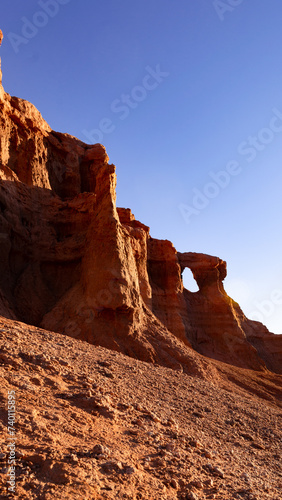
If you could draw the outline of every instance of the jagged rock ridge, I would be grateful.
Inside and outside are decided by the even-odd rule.
[[[100,144],[88,145],[69,135],[52,131],[37,109],[28,102],[5,93],[0,83],[1,141],[0,168],[0,314],[6,318],[15,319],[120,351],[133,357],[174,367],[182,364],[186,370],[202,370],[192,361],[191,348],[207,356],[243,367],[261,370],[269,369],[282,374],[282,336],[271,334],[262,324],[248,320],[239,307],[225,292],[223,282],[226,275],[226,263],[219,258],[195,253],[178,253],[170,241],[151,238],[148,227],[136,220],[129,209],[116,208],[116,179],[115,166],[110,163],[104,147]],[[199,286],[197,294],[183,288],[182,273],[186,266],[190,268]]]

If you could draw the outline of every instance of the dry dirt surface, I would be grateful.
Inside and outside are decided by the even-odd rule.
[[[282,485],[281,456],[282,418],[281,376],[266,372],[264,375],[212,361],[217,377],[213,379],[195,377],[178,371],[129,358],[123,354],[21,323],[0,318],[0,364],[1,386],[0,442],[1,498],[8,498],[7,482],[9,478],[9,437],[7,423],[7,409],[8,391],[15,391],[16,409],[15,437],[16,453],[16,491],[11,497],[22,500],[29,499],[56,500],[119,499],[142,500],[211,499],[280,500]]]

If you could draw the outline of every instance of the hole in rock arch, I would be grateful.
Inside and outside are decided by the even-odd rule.
[[[195,292],[199,291],[199,288],[195,279],[194,279],[192,271],[188,268],[185,268],[182,274],[183,282],[185,288],[191,292]]]

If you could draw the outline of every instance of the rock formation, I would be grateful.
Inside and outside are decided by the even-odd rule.
[[[118,351],[140,359],[176,367],[181,363],[187,371],[192,369],[192,348],[204,355],[239,366],[259,370],[270,369],[282,374],[282,337],[270,333],[262,324],[248,320],[239,307],[225,292],[222,282],[226,276],[226,263],[219,258],[195,253],[178,253],[171,242],[151,238],[148,227],[136,220],[129,209],[116,208],[116,179],[115,166],[110,163],[104,147],[100,144],[88,145],[69,135],[53,131],[31,103],[7,94],[0,83],[1,143],[0,160],[0,314],[6,318],[15,319]],[[182,274],[185,267],[190,267],[199,286],[197,294],[183,288]]]

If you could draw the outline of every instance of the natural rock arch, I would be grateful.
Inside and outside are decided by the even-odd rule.
[[[195,293],[199,291],[199,287],[196,281],[190,268],[188,268],[188,267],[184,269],[182,273],[182,279],[184,287],[185,288],[189,291]]]

